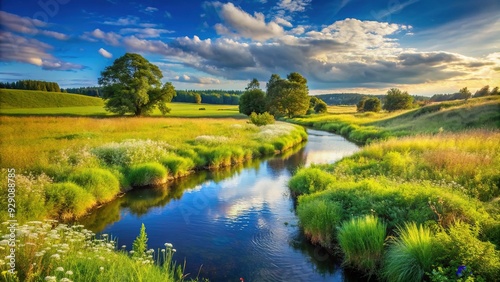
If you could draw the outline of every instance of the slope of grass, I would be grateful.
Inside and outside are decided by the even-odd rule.
[[[51,92],[27,90],[7,89],[0,89],[0,108],[4,109],[25,108],[47,108],[70,107],[97,106],[104,106],[102,99],[83,95],[63,93],[61,92]]]

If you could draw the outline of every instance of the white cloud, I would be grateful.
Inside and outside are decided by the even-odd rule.
[[[0,25],[4,27],[7,30],[19,33],[34,35],[40,34],[60,40],[65,40],[70,39],[68,35],[58,32],[46,30],[40,28],[47,26],[44,22],[26,17],[20,17],[20,16],[2,11],[0,11]]]
[[[289,27],[293,27],[293,25],[288,21],[280,17],[275,17],[274,22],[275,22],[280,25],[283,26]]]
[[[114,46],[118,46],[120,43],[121,35],[118,34],[113,32],[105,32],[99,29],[95,29],[94,31],[90,32],[86,32],[80,37],[83,39],[89,41],[94,42],[98,41],[95,39],[100,39],[107,44]]]
[[[306,7],[310,4],[311,0],[281,0],[278,4],[278,8],[291,12],[301,12],[305,11]]]
[[[139,23],[139,18],[135,16],[129,16],[125,17],[122,17],[118,19],[113,21],[114,20],[108,21],[104,21],[103,23],[107,25],[122,26],[126,26],[137,25],[138,21]]]
[[[103,48],[100,48],[98,51],[99,54],[106,58],[112,58],[113,56],[112,54]]]
[[[30,64],[42,67],[42,69],[49,70],[58,70],[63,71],[76,70],[80,70],[86,67],[81,65],[63,61],[48,53],[49,50],[53,49],[51,46],[35,39],[22,37],[9,32],[4,32],[0,31],[0,61],[11,62],[18,62]]]
[[[120,30],[120,33],[125,34],[126,34],[134,33],[134,35],[140,38],[154,38],[159,37],[163,34],[168,33],[166,34],[173,33],[175,32],[171,30],[162,29],[150,28],[125,28]]]
[[[261,13],[255,12],[253,16],[247,13],[241,9],[235,6],[231,3],[220,5],[219,14],[226,25],[219,24],[215,25],[216,31],[220,34],[225,35],[240,36],[256,40],[263,41],[282,35],[284,32],[283,28],[275,22],[265,23],[265,16]]]
[[[143,11],[150,13],[152,13],[158,11],[158,8],[154,7],[148,7]]]
[[[184,74],[180,76],[175,76],[174,79],[175,81],[187,83],[204,84],[220,84],[220,80],[218,79],[213,78],[209,77],[205,77],[189,76],[185,74]]]

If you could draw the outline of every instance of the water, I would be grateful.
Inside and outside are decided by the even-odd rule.
[[[118,237],[118,246],[125,244],[130,251],[134,239],[138,235],[141,223],[145,224],[149,239],[148,246],[154,249],[163,248],[166,242],[172,243],[177,251],[174,257],[180,264],[186,261],[186,273],[190,273],[190,277],[205,277],[213,281],[240,281],[240,277],[247,281],[355,281],[339,265],[339,261],[323,249],[308,243],[301,233],[294,210],[294,202],[290,195],[287,183],[294,171],[300,166],[308,166],[312,163],[332,163],[357,151],[358,147],[340,136],[315,130],[308,130],[309,140],[305,145],[283,156],[255,162],[238,167],[210,172],[202,172],[162,187],[135,190],[96,211],[81,222],[95,232],[109,233]]]

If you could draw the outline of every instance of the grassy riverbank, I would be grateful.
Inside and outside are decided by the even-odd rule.
[[[299,195],[297,213],[304,232],[314,242],[345,255],[346,265],[384,280],[393,281],[420,281],[424,278],[433,281],[455,281],[461,278],[492,281],[500,277],[500,181],[499,170],[500,164],[499,97],[489,97],[481,99],[473,99],[468,102],[449,102],[400,113],[363,114],[347,113],[297,118],[295,122],[337,132],[360,143],[370,143],[379,138],[389,140],[372,143],[359,152],[332,165],[323,165],[302,169],[291,179],[289,185],[294,194]]]
[[[83,216],[89,208],[109,201],[119,193],[128,190],[132,186],[138,186],[164,183],[170,179],[183,176],[200,169],[212,169],[244,162],[249,159],[276,154],[286,150],[308,139],[303,128],[283,123],[258,127],[239,119],[121,118],[19,117],[4,117],[0,118],[2,128],[0,149],[2,153],[1,168],[16,168],[17,193],[16,200],[19,221],[57,217],[64,219]],[[8,191],[5,182],[2,186],[3,192]],[[0,220],[7,220],[6,216],[3,212]],[[6,204],[6,199],[2,198],[2,204]]]

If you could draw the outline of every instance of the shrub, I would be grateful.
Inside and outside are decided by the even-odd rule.
[[[83,188],[73,183],[66,182],[64,183],[60,183],[52,184],[47,187],[45,192],[47,205],[57,212],[62,219],[68,219],[84,215],[87,209],[91,207],[95,204],[95,199],[92,194]]]
[[[322,101],[318,103],[314,106],[314,111],[317,113],[326,113],[327,111],[327,104],[324,102]]]
[[[269,155],[271,155],[275,153],[275,149],[273,145],[271,144],[269,144],[265,143],[267,144],[262,144],[258,149],[259,153],[264,156]]]
[[[332,175],[318,168],[302,168],[290,179],[288,184],[291,190],[295,195],[308,194],[315,192],[321,191],[326,189],[335,179]]]
[[[317,243],[325,247],[331,247],[336,234],[335,230],[338,224],[341,222],[342,208],[340,204],[322,199],[314,199],[311,201],[302,201],[302,196],[299,200],[299,204],[297,208],[297,213],[300,223],[304,230],[304,232],[310,239],[313,243]]]
[[[254,125],[261,126],[275,123],[274,116],[266,112],[259,114],[252,112],[250,115],[250,117],[251,123],[256,124]]]
[[[144,140],[136,140],[132,139],[119,142],[121,143],[113,142],[109,143],[93,149],[92,153],[96,155],[99,159],[107,165],[129,166],[142,163],[159,161],[163,157],[168,155],[169,150],[173,147],[167,143],[162,141]]]
[[[179,177],[187,175],[190,171],[194,169],[195,165],[193,160],[189,158],[186,158],[171,154],[160,161],[166,167],[173,177]]]
[[[418,226],[414,223],[405,223],[405,227],[400,229],[399,237],[394,240],[390,246],[385,257],[383,269],[382,275],[389,281],[422,281],[426,272],[430,272],[434,262],[433,255],[433,243],[430,230],[422,226]]]
[[[199,108],[199,110],[206,110],[206,108],[202,107],[203,108]]]
[[[344,222],[339,229],[338,234],[338,242],[345,256],[345,263],[349,264],[362,271],[371,275],[374,274],[381,261],[383,253],[385,237],[386,237],[386,225],[378,220],[378,218],[370,215],[360,218],[355,218]]]
[[[475,227],[460,221],[456,221],[448,230],[439,232],[436,236],[436,251],[439,262],[439,265],[447,266],[455,270],[461,265],[466,266],[468,270],[472,270],[475,276],[480,276],[488,281],[493,281],[500,277],[500,252],[495,249],[495,245],[489,242],[483,242],[478,239],[480,232],[479,227]]]
[[[153,163],[146,163],[133,166],[129,169],[129,180],[132,186],[137,186],[156,185],[165,183],[167,180],[168,172],[166,168],[160,164],[152,162]]]
[[[78,170],[73,173],[69,176],[68,180],[77,184],[92,194],[95,198],[97,202],[102,203],[107,202],[113,199],[120,191],[120,182],[110,171],[102,169],[94,168],[84,169]]]

